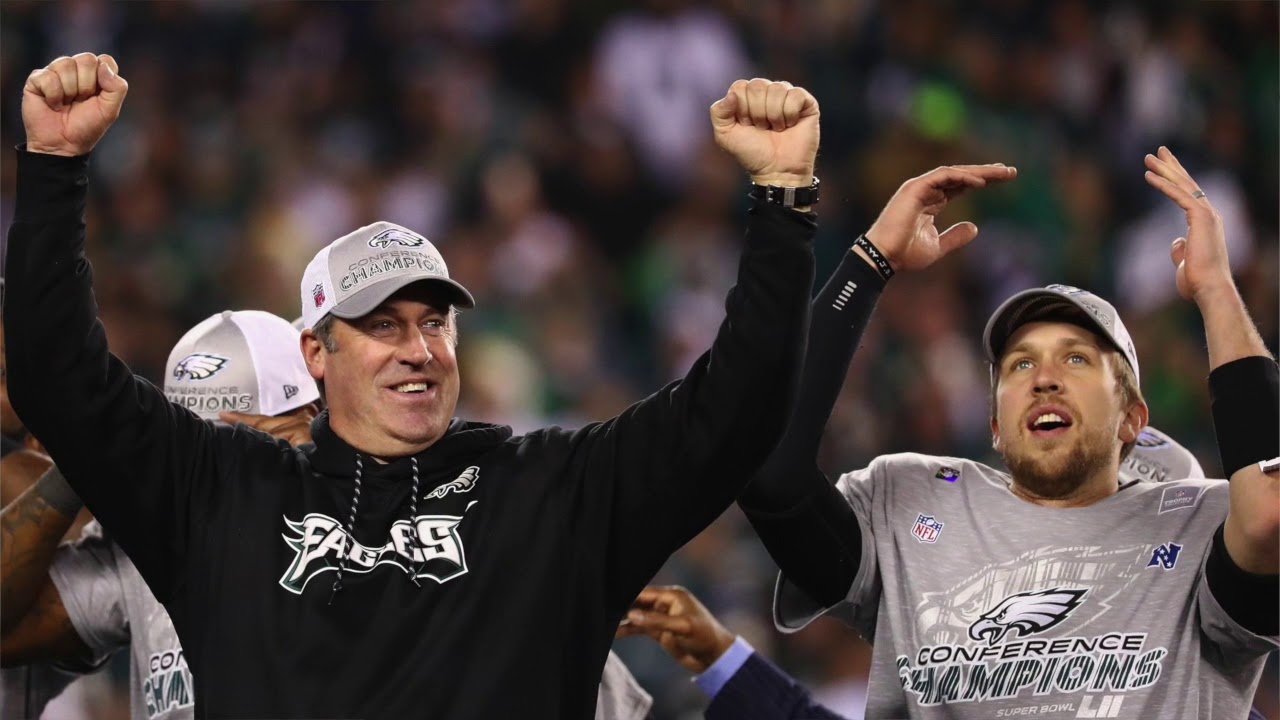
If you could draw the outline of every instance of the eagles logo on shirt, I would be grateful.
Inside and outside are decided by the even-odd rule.
[[[1016,630],[1019,637],[1042,632],[1057,625],[1067,618],[1072,610],[1079,606],[1088,590],[1071,588],[1054,588],[1049,590],[1018,593],[1006,598],[1000,603],[983,614],[969,628],[969,637],[979,641],[986,640],[989,645],[994,645],[1006,636],[1010,630]]]
[[[894,658],[901,689],[920,706],[1017,701],[1037,702],[1037,707],[1087,706],[1077,693],[1103,693],[1109,709],[1117,708],[1127,693],[1154,685],[1161,678],[1169,648],[1150,641],[1142,628],[1091,632],[1094,621],[1109,610],[1112,598],[1137,579],[1135,560],[1145,563],[1152,554],[1151,546],[1036,549],[1004,563],[990,564],[943,591],[929,594],[916,611],[921,624],[917,640]],[[982,716],[995,717],[1012,708],[1003,705]],[[1088,707],[1098,709],[1096,695]]]
[[[389,540],[381,546],[367,547],[354,540],[338,520],[320,513],[309,513],[300,521],[285,520],[287,530],[283,537],[288,547],[297,553],[278,583],[291,593],[301,594],[310,579],[327,571],[335,571],[343,554],[347,556],[346,572],[360,574],[370,573],[380,566],[389,565],[417,578],[428,578],[442,584],[468,572],[463,545],[457,531],[462,515],[418,515],[411,524],[407,519],[397,520],[391,527]],[[463,512],[475,505],[477,501],[471,501]]]

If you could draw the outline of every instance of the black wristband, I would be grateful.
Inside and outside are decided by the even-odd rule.
[[[1280,374],[1276,362],[1265,356],[1251,356],[1232,361],[1213,370],[1208,377],[1213,422],[1224,473],[1227,478],[1242,468],[1280,455]]]
[[[1205,568],[1205,579],[1210,591],[1226,613],[1239,624],[1254,633],[1265,636],[1274,636],[1280,633],[1280,620],[1275,611],[1277,604],[1280,600],[1280,575],[1275,574],[1265,575],[1250,573],[1240,568],[1231,557],[1225,546],[1224,524],[1217,529],[1213,537]]]
[[[886,282],[894,276],[895,272],[883,254],[870,241],[865,234],[857,236],[854,242],[854,247],[860,247],[876,265],[880,275]]]

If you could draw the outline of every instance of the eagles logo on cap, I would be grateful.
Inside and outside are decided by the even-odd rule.
[[[177,363],[174,369],[173,376],[178,379],[185,377],[192,380],[202,380],[210,378],[221,370],[229,362],[227,358],[208,353],[194,353],[187,356]]]
[[[425,239],[421,237],[415,236],[399,228],[391,228],[377,234],[368,241],[369,247],[386,248],[393,243],[407,247],[420,247],[424,245]]]

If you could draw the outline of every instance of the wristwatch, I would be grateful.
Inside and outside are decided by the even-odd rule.
[[[787,208],[806,207],[819,203],[819,179],[815,176],[812,183],[809,187],[785,187],[769,185],[758,185],[753,183],[749,195],[754,198],[772,204]]]

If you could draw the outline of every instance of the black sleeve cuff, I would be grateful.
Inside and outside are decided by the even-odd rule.
[[[772,244],[783,238],[794,238],[812,243],[817,231],[817,214],[811,211],[802,212],[782,207],[753,198],[748,211],[747,229],[747,249],[750,250],[753,243]]]
[[[1276,362],[1265,356],[1251,356],[1232,361],[1213,370],[1208,377],[1213,422],[1222,465],[1227,478],[1245,466],[1280,456],[1280,373]]]
[[[1224,523],[1214,534],[1206,566],[1206,578],[1210,591],[1226,613],[1238,624],[1257,635],[1271,637],[1280,635],[1280,617],[1275,610],[1280,603],[1280,574],[1262,575],[1251,573],[1242,569],[1232,560],[1225,546]]]
[[[28,152],[24,144],[17,147],[18,178],[13,221],[17,223],[39,220],[51,216],[64,216],[69,204],[83,211],[87,197],[89,155],[70,157]]]

